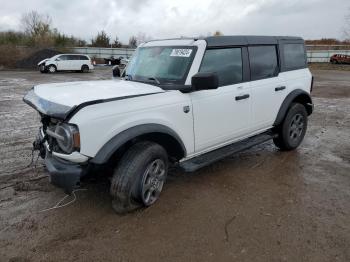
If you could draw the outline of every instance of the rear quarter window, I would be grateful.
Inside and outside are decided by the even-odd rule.
[[[84,55],[80,56],[79,55],[79,60],[88,60],[90,59],[86,56],[82,56]]]
[[[282,54],[284,62],[284,69],[287,70],[294,70],[298,69],[305,68],[307,64],[305,52],[305,48],[303,44],[283,44],[282,47]]]

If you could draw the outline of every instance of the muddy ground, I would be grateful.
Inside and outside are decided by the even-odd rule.
[[[172,171],[160,200],[153,207],[120,217],[112,212],[107,182],[101,181],[92,182],[84,186],[85,191],[76,191],[77,201],[63,208],[46,211],[66,195],[60,190],[50,185],[41,160],[36,163],[36,167],[26,167],[30,162],[30,147],[39,125],[37,114],[22,102],[23,95],[35,84],[73,80],[110,79],[110,69],[100,69],[88,74],[68,73],[51,75],[27,71],[0,71],[0,261],[248,261],[350,261],[350,71],[340,71],[314,70],[315,82],[314,92],[315,112],[310,118],[308,130],[304,141],[298,150],[291,152],[280,152],[269,142],[219,162],[190,175],[177,170]]]

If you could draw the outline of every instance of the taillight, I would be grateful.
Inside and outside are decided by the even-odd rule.
[[[314,76],[312,76],[311,85],[310,90],[310,94],[312,92],[313,88],[314,80]]]

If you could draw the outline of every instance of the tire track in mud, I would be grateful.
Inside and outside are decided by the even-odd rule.
[[[31,160],[31,138],[35,132],[39,125],[38,118],[33,116],[33,112],[22,100],[23,95],[25,94],[26,90],[30,89],[33,83],[23,78],[11,79],[13,78],[8,78],[0,80],[0,90],[1,94],[0,99],[0,168],[0,179],[2,175],[10,175],[13,170],[26,166]]]

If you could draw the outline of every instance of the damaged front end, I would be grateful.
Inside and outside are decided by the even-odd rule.
[[[63,188],[68,194],[70,192],[80,185],[80,179],[87,173],[88,165],[88,157],[79,153],[80,149],[80,136],[78,127],[74,124],[66,123],[64,119],[71,108],[61,105],[56,104],[40,98],[32,90],[24,97],[24,101],[38,111],[41,117],[42,126],[40,129],[36,139],[33,143],[33,149],[38,151],[40,157],[42,157],[45,161],[45,165],[50,174],[50,182],[55,185]]]

